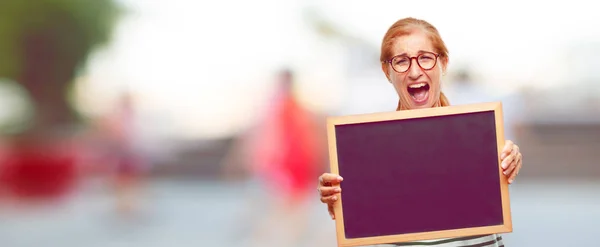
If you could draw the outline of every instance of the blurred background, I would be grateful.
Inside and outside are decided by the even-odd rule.
[[[523,1],[335,1],[295,0],[215,1],[81,0],[0,0],[0,245],[5,247],[70,246],[336,246],[335,226],[316,193],[317,176],[329,170],[325,124],[326,116],[393,111],[398,98],[379,68],[379,45],[387,29],[398,19],[409,16],[425,19],[438,28],[450,51],[450,66],[442,87],[453,105],[502,100],[505,117],[506,137],[518,143],[524,155],[524,167],[515,184],[510,186],[514,232],[503,236],[508,246],[595,246],[600,216],[600,41],[599,17],[589,1],[563,1],[538,3]]]

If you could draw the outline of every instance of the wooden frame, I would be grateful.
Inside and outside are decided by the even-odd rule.
[[[451,229],[377,236],[371,236],[350,238],[346,238],[343,209],[344,191],[338,195],[338,200],[334,205],[334,209],[336,217],[336,229],[338,246],[356,246],[391,243],[407,242],[447,238],[512,232],[512,226],[507,178],[503,173],[499,156],[504,146],[504,137],[502,107],[501,102],[493,102],[489,103],[475,104],[457,106],[432,108],[379,113],[345,116],[329,117],[327,120],[327,127],[329,151],[330,165],[331,173],[340,175],[344,178],[344,174],[340,174],[338,160],[338,148],[336,132],[336,127],[352,124],[372,123],[393,120],[415,119],[438,116],[448,116],[452,115],[492,111],[495,119],[495,133],[497,142],[499,187],[501,198],[501,205],[496,205],[501,208],[503,220],[501,224],[484,226],[479,226],[456,229]],[[347,177],[342,184],[347,183]]]

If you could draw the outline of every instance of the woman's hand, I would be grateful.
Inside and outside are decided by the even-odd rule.
[[[334,215],[333,204],[340,198],[336,195],[341,192],[341,188],[334,185],[338,185],[344,179],[340,176],[335,174],[327,173],[323,173],[319,178],[319,183],[317,189],[321,197],[321,202],[325,203],[327,204],[329,213],[332,219],[335,219],[335,213]]]
[[[522,154],[521,154],[518,146],[508,139],[505,144],[504,148],[501,154],[501,165],[504,171],[504,173],[508,178],[508,184],[512,183],[522,167]]]

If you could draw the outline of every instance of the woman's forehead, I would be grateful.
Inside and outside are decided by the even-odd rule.
[[[399,55],[404,54],[412,56],[418,55],[420,51],[435,52],[433,48],[433,44],[431,42],[430,38],[423,32],[412,32],[411,34],[405,35],[395,38],[392,48],[393,55]]]

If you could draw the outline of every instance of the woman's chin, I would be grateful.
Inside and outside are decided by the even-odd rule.
[[[433,104],[430,102],[429,98],[420,101],[415,99],[411,97],[410,105],[409,108],[412,109],[418,109],[431,108]]]
[[[432,107],[431,104],[427,103],[428,104],[424,104],[414,105],[416,104],[411,105],[411,109],[421,109],[430,108]]]

